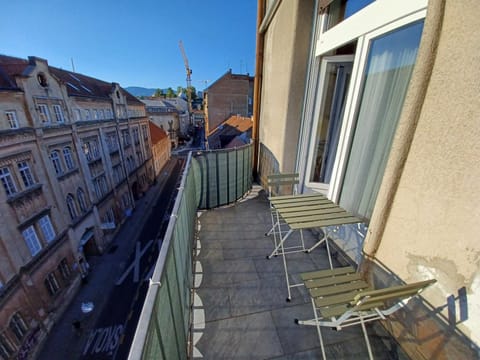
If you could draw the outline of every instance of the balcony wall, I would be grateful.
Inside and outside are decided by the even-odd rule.
[[[252,144],[241,148],[215,151],[199,152],[189,156],[162,246],[148,290],[129,356],[130,360],[149,359],[186,359],[188,355],[188,336],[190,319],[191,299],[193,250],[196,238],[197,209],[207,209],[232,203],[244,196],[252,187]]]

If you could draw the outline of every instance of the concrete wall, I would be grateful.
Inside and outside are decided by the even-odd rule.
[[[314,2],[309,0],[282,1],[265,34],[264,59],[263,80],[262,85],[259,140],[274,154],[279,163],[279,171],[288,172],[294,171],[300,125],[301,115],[306,78],[306,72],[308,60],[305,55],[309,48],[314,10]]]
[[[475,45],[480,37],[480,3],[475,0],[466,0],[459,2],[451,0],[439,1],[430,1],[421,46],[417,60],[417,67],[414,73],[390,159],[377,203],[390,203],[390,211],[380,211],[376,206],[366,241],[366,251],[371,253],[373,238],[381,236],[376,257],[401,279],[408,282],[428,278],[436,278],[439,282],[424,293],[425,298],[450,321],[444,333],[438,333],[434,329],[424,330],[417,335],[430,348],[422,352],[427,358],[467,358],[448,342],[458,328],[476,344],[480,343],[480,246],[478,239],[480,231],[480,142],[480,99],[478,95],[480,74],[480,49]],[[412,147],[401,156],[401,144],[410,142]],[[394,183],[396,178],[395,194],[389,199],[392,189],[388,183]],[[462,303],[462,289],[466,290],[467,303]],[[424,78],[430,67],[431,74],[430,78]],[[415,134],[408,140],[408,132]],[[403,169],[397,165],[403,161]],[[439,46],[435,52],[435,41]]]

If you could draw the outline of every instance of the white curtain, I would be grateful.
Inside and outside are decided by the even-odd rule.
[[[340,205],[359,216],[369,219],[372,213],[390,150],[392,141],[400,114],[416,57],[421,33],[424,22],[411,25],[372,41],[366,69],[366,75],[356,121],[356,125],[340,197]]]

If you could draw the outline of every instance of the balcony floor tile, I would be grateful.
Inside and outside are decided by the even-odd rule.
[[[282,260],[281,256],[265,259],[273,248],[273,236],[264,236],[271,226],[271,221],[267,198],[260,190],[259,195],[229,207],[203,212],[199,219],[201,226],[199,237],[202,246],[195,260],[201,263],[202,279],[197,285],[196,292],[203,304],[205,327],[194,331],[202,333],[194,348],[206,359],[321,359],[320,345],[315,327],[295,325],[294,318],[308,319],[313,317],[310,300],[304,286],[292,288],[292,301],[286,303],[287,291]],[[327,359],[363,359],[368,357],[363,335],[359,325],[338,331],[323,328],[322,332],[326,347]],[[299,273],[328,268],[329,264],[325,247],[321,246],[308,255],[302,252],[288,255],[287,262],[292,283],[300,282]],[[375,357],[379,359],[396,359],[404,357],[396,350],[390,351],[392,339],[385,334],[379,325],[372,324],[367,326]],[[305,230],[304,238],[307,249],[316,242],[319,235]],[[298,232],[293,235],[290,245],[300,240]],[[339,266],[334,259],[334,266]]]

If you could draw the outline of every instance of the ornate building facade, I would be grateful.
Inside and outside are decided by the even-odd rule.
[[[144,104],[114,83],[109,83],[83,75],[49,66],[46,60],[34,57],[23,59],[0,55],[0,319],[0,358],[9,358],[15,355],[30,352],[46,333],[89,271],[88,257],[102,253],[110,243],[117,228],[133,210],[134,202],[154,181],[154,173],[150,133]]]

